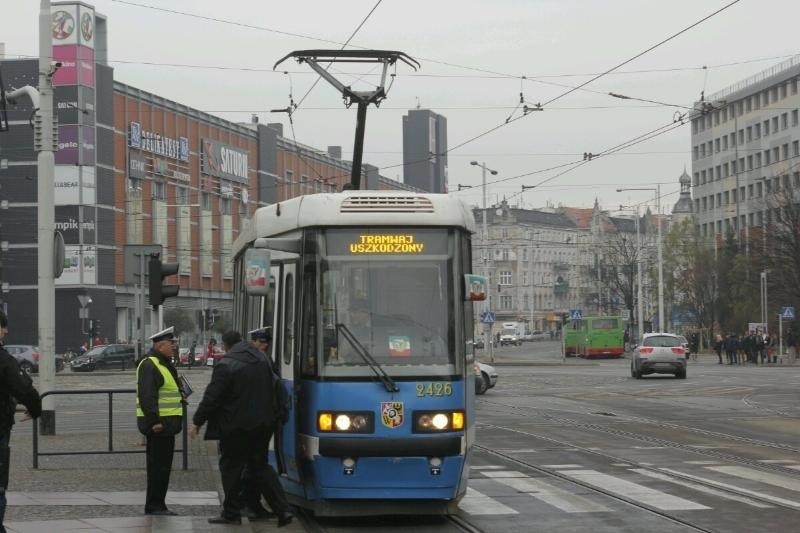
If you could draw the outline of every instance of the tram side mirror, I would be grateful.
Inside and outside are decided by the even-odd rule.
[[[464,274],[465,292],[464,290],[465,297],[465,301],[484,301],[487,297],[487,277],[471,274]]]
[[[245,254],[245,267],[244,280],[245,290],[247,294],[265,296],[269,294],[270,251],[266,249],[249,248]]]

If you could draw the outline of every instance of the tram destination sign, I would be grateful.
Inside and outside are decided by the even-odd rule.
[[[391,229],[385,230],[332,230],[328,232],[328,254],[333,255],[440,255],[447,254],[447,232],[440,230],[416,229],[410,231],[406,229],[402,231]]]

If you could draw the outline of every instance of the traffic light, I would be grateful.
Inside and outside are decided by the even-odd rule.
[[[149,301],[151,306],[156,307],[160,306],[167,298],[173,297],[178,295],[180,287],[174,284],[164,284],[164,278],[177,274],[179,269],[179,263],[162,263],[160,260],[160,254],[152,254],[149,263]]]

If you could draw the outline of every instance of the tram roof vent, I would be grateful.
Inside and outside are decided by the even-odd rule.
[[[355,195],[344,199],[340,208],[340,213],[351,213],[366,212],[377,213],[384,212],[429,213],[434,213],[434,206],[430,199],[422,196],[376,196],[372,195],[368,196],[359,196]]]

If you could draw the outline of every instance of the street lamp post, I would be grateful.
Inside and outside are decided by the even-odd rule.
[[[487,169],[493,176],[499,173],[495,170],[489,169],[485,164],[477,161],[471,161],[470,164],[474,166],[480,166],[482,170],[482,231],[483,261],[486,263],[488,275],[488,238],[486,205],[487,201],[486,180],[486,175]],[[492,324],[486,324],[487,333],[487,337],[486,341],[488,342],[490,357],[490,361],[494,363],[494,348],[492,340]],[[491,288],[492,282],[487,285],[487,297],[489,309],[490,312],[492,309]]]
[[[664,301],[663,290],[664,286],[663,277],[663,248],[661,222],[660,196],[660,183],[654,188],[623,188],[617,189],[617,192],[640,190],[655,191],[657,231],[658,276],[658,305],[659,329],[664,332],[666,323],[664,311]],[[638,208],[637,210],[637,225],[638,223]]]

